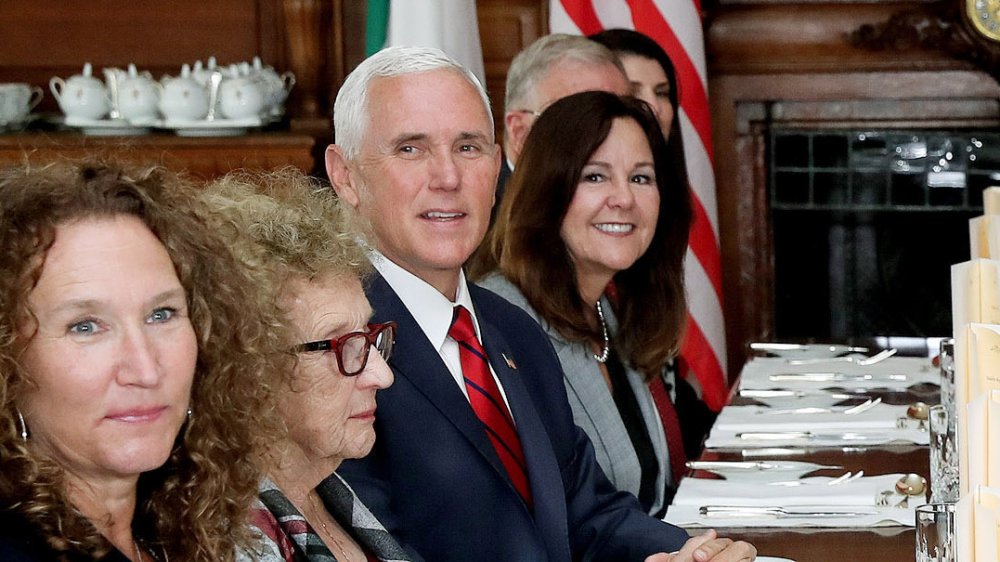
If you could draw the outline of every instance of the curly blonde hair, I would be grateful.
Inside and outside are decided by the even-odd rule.
[[[59,465],[22,442],[15,419],[16,403],[33,379],[17,358],[34,333],[24,333],[25,321],[32,319],[26,300],[40,276],[46,252],[53,244],[56,228],[74,220],[122,215],[138,217],[166,248],[188,297],[191,321],[197,337],[198,354],[191,400],[193,415],[179,433],[172,454],[161,468],[140,475],[133,529],[144,544],[176,561],[232,561],[236,550],[255,541],[245,522],[261,476],[255,454],[281,430],[275,423],[275,374],[285,368],[280,317],[269,293],[257,290],[256,279],[241,266],[224,239],[209,225],[208,212],[193,185],[158,168],[135,169],[102,162],[62,163],[37,168],[25,165],[0,171],[0,272],[0,352],[0,509],[20,516],[37,531],[62,560],[104,556],[113,547],[68,500],[65,473]]]
[[[283,283],[297,278],[309,281],[323,277],[355,276],[364,279],[372,269],[365,255],[361,223],[344,206],[329,187],[293,168],[286,168],[271,172],[234,172],[208,185],[203,191],[205,199],[223,223],[222,231],[238,255],[254,269],[269,271],[278,287],[278,295],[284,290]]]

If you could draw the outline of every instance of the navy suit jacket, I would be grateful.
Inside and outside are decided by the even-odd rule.
[[[366,291],[375,311],[374,322],[396,321],[400,327],[390,364],[396,376],[394,385],[377,394],[376,442],[372,453],[363,459],[345,461],[337,471],[352,485],[360,498],[402,544],[430,562],[544,562],[568,562],[572,560],[641,561],[651,553],[677,550],[689,536],[682,530],[645,515],[634,496],[616,491],[598,466],[589,438],[573,422],[558,359],[542,328],[520,309],[485,289],[469,285],[487,355],[504,388],[526,458],[535,509],[530,510],[513,487],[482,426],[436,350],[390,286],[377,274]]]

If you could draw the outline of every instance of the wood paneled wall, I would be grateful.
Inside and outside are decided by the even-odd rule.
[[[900,41],[909,48],[872,50],[852,45],[851,36],[861,25],[883,23],[895,14],[935,4],[927,1],[721,0],[706,6],[706,34],[727,323],[731,376],[739,370],[747,341],[768,338],[773,330],[773,268],[767,203],[764,135],[769,126],[805,124],[814,127],[997,126],[1000,89],[988,74],[940,49],[919,47],[919,41]],[[292,128],[315,137],[317,163],[329,139],[331,100],[344,77],[364,56],[364,2],[356,0],[175,0],[66,2],[59,0],[4,0],[0,6],[0,81],[27,81],[47,88],[49,77],[73,75],[88,60],[97,67],[135,63],[156,73],[176,72],[180,64],[214,55],[224,64],[258,55],[281,70],[292,70],[300,78],[289,104]],[[515,53],[547,31],[547,0],[478,0],[478,8],[487,79],[498,131],[502,130],[503,94],[507,68]],[[50,95],[44,108],[54,109]]]
[[[715,161],[726,305],[727,337],[732,375],[745,358],[747,342],[772,338],[774,328],[773,257],[767,195],[766,132],[771,126],[824,128],[849,127],[884,129],[911,127],[998,127],[1000,88],[988,74],[940,49],[921,47],[917,29],[903,35],[898,44],[907,48],[872,49],[855,46],[851,35],[864,24],[880,24],[901,13],[916,11],[933,3],[923,1],[901,2],[801,1],[780,3],[767,0],[722,1],[710,12],[706,33]]]

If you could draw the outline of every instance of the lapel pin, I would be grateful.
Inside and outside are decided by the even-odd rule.
[[[501,353],[501,354],[505,361],[508,367],[513,370],[517,370],[517,366],[515,362],[504,354],[505,353]]]

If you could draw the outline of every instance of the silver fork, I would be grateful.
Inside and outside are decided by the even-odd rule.
[[[835,486],[852,482],[864,476],[864,471],[861,470],[856,473],[849,471],[823,484],[826,486]],[[811,483],[801,480],[792,480],[788,481],[772,482],[768,485],[789,487],[807,485]]]
[[[869,357],[843,356],[844,357],[824,358],[792,359],[787,360],[788,365],[807,365],[834,362],[847,362],[862,366],[868,366],[876,364],[896,354],[898,350],[894,348],[889,348]]]
[[[870,398],[864,402],[848,408],[816,407],[806,407],[786,409],[764,410],[759,413],[762,415],[776,415],[799,414],[832,413],[839,413],[847,415],[856,415],[869,410],[882,402],[881,397],[872,399]]]

